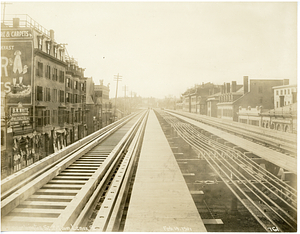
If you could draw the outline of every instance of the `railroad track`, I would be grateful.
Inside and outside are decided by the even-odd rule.
[[[168,110],[167,113],[175,114],[179,115],[184,116],[197,121],[211,126],[252,141],[277,151],[283,153],[292,157],[296,157],[297,153],[297,138],[296,134],[291,134],[283,132],[280,132],[280,134],[275,134],[277,131],[273,130],[248,125],[236,122],[233,123],[229,121],[213,118],[201,115],[202,116],[189,113],[183,113],[181,112]]]
[[[201,129],[196,128],[190,124],[184,123],[177,118],[164,112],[158,112],[171,126],[178,134],[183,139],[197,152],[199,157],[203,157],[231,191],[248,210],[267,232],[282,231],[297,231],[297,191],[291,186],[270,173],[254,161],[241,152],[237,150],[222,144],[201,133]]]
[[[139,150],[148,112],[144,111],[135,117],[133,126],[129,130],[117,144],[112,142],[105,143],[105,139],[130,120],[129,119],[104,132],[98,137],[92,139],[77,150],[73,152],[52,164],[47,170],[34,177],[31,181],[27,181],[25,185],[13,190],[9,194],[6,190],[7,195],[2,201],[1,207],[2,225],[2,231],[97,231],[114,230],[118,228],[119,222],[119,217],[122,213],[123,199],[127,199],[126,191],[126,186],[130,181],[137,155]]]

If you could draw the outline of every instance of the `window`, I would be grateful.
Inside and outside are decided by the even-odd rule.
[[[52,113],[52,124],[57,124],[58,118],[57,114],[57,110],[53,110]]]
[[[66,87],[69,87],[70,89],[70,78],[66,78]]]
[[[69,103],[73,103],[73,96],[70,92],[69,95]]]
[[[277,89],[276,91],[276,95],[279,95],[279,91]]]
[[[65,121],[66,123],[70,123],[70,111],[66,111],[65,114],[65,118],[66,116]]]
[[[285,88],[284,93],[286,96],[286,90]]]
[[[74,103],[77,103],[77,94],[74,94],[73,98],[74,96]]]
[[[59,82],[64,83],[64,71],[60,71],[59,74]]]
[[[69,103],[70,101],[69,97],[69,93],[66,93],[66,102]]]
[[[37,88],[36,95],[36,100],[39,101],[43,101],[43,87],[39,86],[37,86],[36,90]]]
[[[60,60],[63,60],[63,55],[62,50],[59,50],[59,54]]]
[[[290,89],[288,89],[288,94],[290,94]]]
[[[50,98],[51,100],[50,95],[51,97],[50,92],[50,88],[45,88],[45,102],[50,102],[51,101]]]
[[[41,36],[39,37],[38,38],[38,49],[42,50],[43,40]]]
[[[46,44],[46,50],[47,54],[50,54],[51,48],[51,46],[50,41],[47,41]]]
[[[46,110],[46,112],[45,110],[43,116],[44,120],[43,123],[44,121],[43,125],[49,125],[50,123],[50,110]]]
[[[58,54],[58,50],[57,46],[54,46],[54,57],[57,58]]]
[[[38,61],[38,66],[36,71],[36,75],[42,77],[43,77],[43,63],[39,62]]]
[[[58,124],[64,124],[64,110],[60,109],[58,111]]]
[[[52,98],[53,102],[57,102],[57,89],[53,89],[52,96]]]
[[[37,116],[36,114],[36,125],[39,126],[43,126],[43,111],[40,109],[39,108],[36,112]]]
[[[4,130],[1,130],[1,146],[4,146],[5,144],[5,137]]]
[[[75,111],[75,115],[74,122],[77,123],[78,121],[78,111]]]
[[[82,119],[81,113],[81,109],[79,107],[78,112],[78,122],[82,122],[82,120],[81,117]]]
[[[74,89],[77,89],[77,86],[78,82],[76,81],[74,81]]]
[[[52,79],[56,81],[57,81],[58,77],[57,70],[56,68],[53,68],[53,78]]]
[[[283,95],[283,90],[280,90],[280,95]]]
[[[46,67],[45,73],[45,77],[51,79],[51,77],[50,72],[51,68],[48,64]]]
[[[62,102],[64,102],[64,91],[62,90],[60,90],[60,97],[59,101]]]

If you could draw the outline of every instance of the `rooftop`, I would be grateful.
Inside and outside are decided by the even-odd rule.
[[[50,31],[45,28],[42,26],[36,21],[26,14],[16,14],[10,15],[12,14],[6,14],[5,17],[8,18],[3,21],[2,20],[1,28],[11,28],[15,27],[14,24],[14,20],[15,18],[19,18],[19,23],[18,27],[29,28],[31,28],[37,31],[42,34],[46,35],[46,36],[50,37]]]

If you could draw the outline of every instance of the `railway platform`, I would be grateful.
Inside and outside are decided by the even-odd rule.
[[[145,133],[135,180],[133,187],[124,229],[125,232],[186,232],[190,231],[195,232],[206,232],[206,229],[197,209],[177,163],[167,140],[155,114],[152,110],[149,115]]]

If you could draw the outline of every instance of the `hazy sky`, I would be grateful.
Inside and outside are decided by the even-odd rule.
[[[50,2],[12,2],[14,4],[6,5],[5,14],[27,14],[48,30],[54,29],[56,42],[68,44],[67,48],[69,55],[77,59],[80,67],[86,68],[85,73],[86,77],[93,77],[94,82],[98,85],[100,79],[104,79],[104,84],[110,83],[111,90],[110,97],[115,97],[115,88],[114,75],[119,73],[123,79],[119,86],[118,96],[123,96],[122,86],[127,85],[128,89],[144,97],[155,97],[162,98],[169,95],[178,97],[188,88],[203,82],[212,82],[216,84],[221,84],[234,80],[241,84],[244,75],[248,75],[250,79],[255,78],[282,78],[290,79],[290,83],[296,84],[297,68],[297,27],[297,3],[273,2],[262,3],[256,2],[207,3],[201,2],[95,2]],[[7,15],[6,19],[12,17]]]

